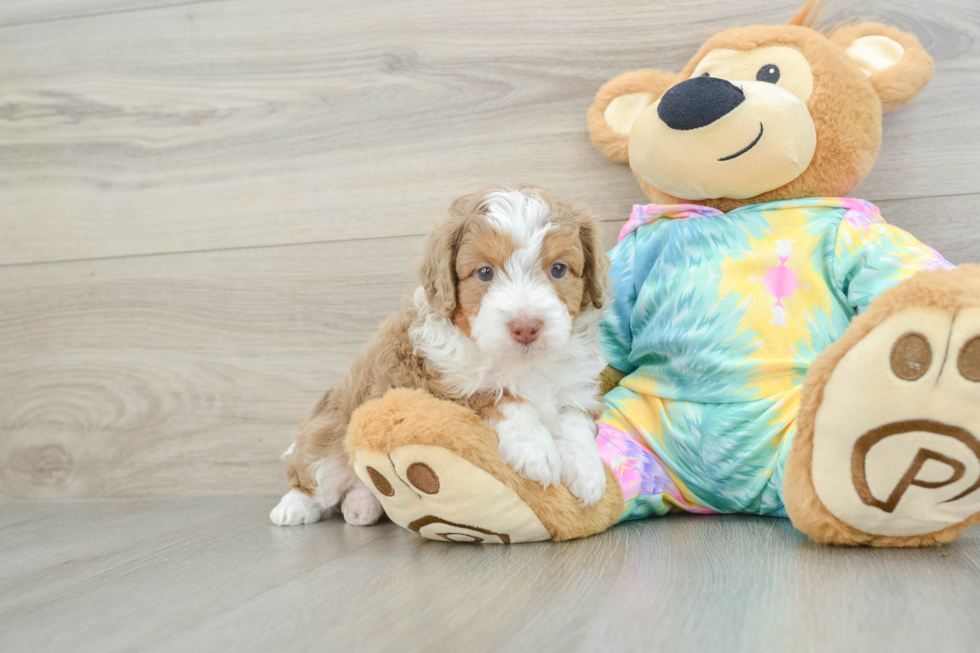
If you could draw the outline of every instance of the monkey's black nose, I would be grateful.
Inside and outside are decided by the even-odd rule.
[[[668,127],[677,130],[691,130],[709,125],[730,112],[743,102],[745,98],[743,91],[732,83],[720,78],[700,76],[682,82],[667,90],[660,101],[657,111],[659,116]]]

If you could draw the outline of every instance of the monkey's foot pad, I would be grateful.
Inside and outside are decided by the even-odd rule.
[[[980,308],[967,308],[955,313],[937,308],[915,308],[896,313],[876,327],[842,358],[827,383],[814,425],[812,468],[813,486],[821,502],[837,519],[867,534],[909,539],[960,525],[980,513]]]
[[[532,510],[516,493],[488,473],[455,454],[441,447],[422,445],[407,445],[393,450],[387,454],[370,450],[356,450],[354,468],[358,476],[378,497],[390,519],[399,525],[431,540],[480,543],[509,543],[550,540],[550,534]]]

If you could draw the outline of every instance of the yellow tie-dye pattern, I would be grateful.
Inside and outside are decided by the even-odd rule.
[[[880,221],[861,227],[844,220],[839,228],[835,252],[836,259],[840,260],[846,256],[853,256],[866,249],[884,242],[891,243],[890,253],[897,261],[910,264],[890,266],[892,273],[887,278],[894,281],[900,281],[911,277],[922,269],[918,262],[938,256],[934,251],[909,233]]]
[[[845,331],[850,320],[886,289],[924,269],[949,266],[936,252],[905,232],[882,222],[874,205],[843,198],[810,198],[798,207],[786,202],[744,209],[724,221],[712,222],[718,216],[692,217],[721,237],[703,238],[686,222],[683,241],[662,228],[649,238],[653,249],[664,247],[640,274],[656,289],[630,316],[642,315],[640,322],[620,321],[617,326],[628,329],[626,341],[649,348],[648,357],[620,384],[637,395],[619,394],[603,419],[657,458],[680,494],[673,497],[660,493],[663,509],[702,507],[720,512],[745,511],[761,514],[780,514],[782,473],[796,427],[804,378],[814,358]],[[705,256],[694,256],[684,243],[697,241]],[[634,260],[631,252],[625,278],[632,279]],[[625,293],[635,303],[635,289],[627,285]],[[637,514],[650,515],[646,503]],[[663,290],[677,288],[672,296]]]
[[[750,237],[750,246],[744,257],[727,259],[721,262],[722,277],[718,287],[719,301],[732,293],[742,297],[739,308],[743,310],[736,335],[747,333],[755,334],[752,343],[754,350],[747,359],[756,363],[752,376],[742,389],[753,392],[754,398],[764,398],[789,391],[800,382],[798,376],[792,374],[796,369],[798,352],[794,343],[801,342],[808,346],[812,345],[811,337],[812,311],[822,311],[829,317],[832,299],[824,274],[822,259],[813,255],[821,240],[820,234],[811,234],[805,228],[813,212],[803,208],[783,209],[765,212],[772,231],[761,238]],[[784,266],[795,273],[798,285],[790,296],[778,298],[768,290],[763,280],[768,271],[781,266],[780,252],[789,254]],[[776,303],[781,300],[782,307],[780,312]]]
[[[601,421],[606,424],[625,433],[630,433],[637,441],[642,443],[660,459],[671,459],[666,454],[665,434],[670,432],[670,413],[674,402],[654,395],[640,394],[621,399],[621,409],[606,412]],[[680,510],[688,510],[690,505],[701,506],[705,502],[696,496],[680,476],[668,465],[664,465],[663,469],[680,492],[687,506],[681,504],[665,495],[664,500],[670,502]]]
[[[616,418],[611,425],[625,432],[640,433],[651,447],[654,439],[662,447],[664,443],[664,437],[667,406],[664,405],[670,402],[652,394],[641,393],[631,398],[623,399],[623,409],[616,412]]]
[[[786,442],[786,436],[796,429],[796,417],[799,412],[803,386],[797,385],[785,393],[774,405],[773,417],[766,423],[777,430],[769,441],[770,446],[777,448]],[[771,469],[766,472],[771,476],[773,471]]]

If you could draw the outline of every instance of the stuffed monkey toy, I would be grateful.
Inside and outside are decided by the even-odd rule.
[[[870,171],[881,143],[881,114],[910,102],[933,76],[933,62],[914,36],[877,23],[858,23],[822,32],[813,27],[814,0],[810,0],[786,25],[733,28],[710,37],[679,74],[648,70],[626,73],[603,85],[587,115],[592,142],[607,158],[629,165],[651,204],[635,206],[611,253],[612,305],[600,331],[607,361],[605,411],[598,423],[597,445],[607,468],[607,492],[599,503],[584,510],[564,487],[544,488],[513,473],[500,459],[494,433],[468,410],[416,391],[397,390],[358,409],[345,442],[358,475],[376,494],[393,521],[431,539],[478,542],[558,541],[597,533],[620,521],[676,512],[787,515],[795,526],[818,542],[878,546],[925,546],[949,542],[980,516],[980,267],[953,267],[934,250],[883,220],[874,204],[846,197]]]

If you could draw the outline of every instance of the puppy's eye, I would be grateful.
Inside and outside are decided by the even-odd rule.
[[[780,77],[780,69],[774,64],[766,64],[759,69],[756,76],[756,80],[776,84]]]
[[[564,277],[567,272],[567,265],[560,263],[555,263],[551,266],[550,273],[551,277],[555,279],[559,279]]]
[[[492,268],[488,266],[483,266],[477,270],[477,276],[481,281],[488,282],[492,280],[494,276],[494,272]]]

